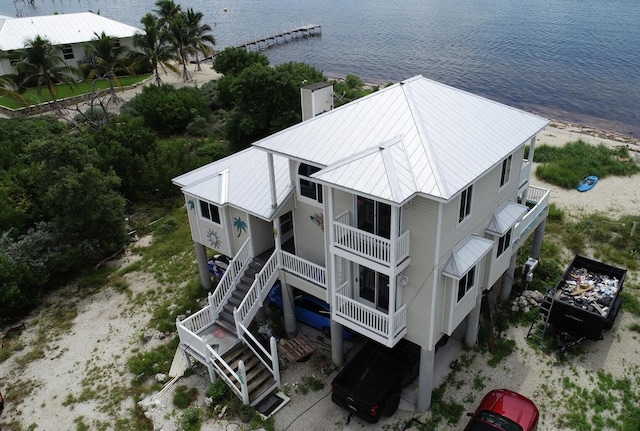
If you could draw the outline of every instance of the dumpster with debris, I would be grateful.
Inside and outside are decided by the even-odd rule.
[[[620,308],[621,302],[620,292],[622,291],[626,274],[626,270],[584,257],[576,255],[553,292],[554,297],[550,311],[549,322],[555,330],[559,349],[563,350],[586,339],[599,340],[603,339],[602,332],[612,327]]]

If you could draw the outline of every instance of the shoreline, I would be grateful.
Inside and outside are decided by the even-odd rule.
[[[615,120],[610,120],[602,118],[590,117],[593,122],[585,121],[576,121],[566,120],[554,115],[551,111],[558,111],[558,109],[546,107],[536,107],[536,109],[526,106],[517,106],[507,100],[498,100],[485,94],[477,93],[472,93],[483,97],[541,117],[546,118],[550,121],[549,127],[569,130],[579,133],[599,137],[603,139],[618,141],[627,144],[640,147],[640,137],[635,137],[634,132],[630,131],[626,132],[622,130],[631,126]],[[388,81],[359,77],[363,80],[365,87],[371,88],[376,87],[382,88],[387,85],[395,83],[400,81]],[[328,80],[344,80],[348,74],[334,73],[323,73]],[[563,111],[566,116],[570,117],[582,115]]]

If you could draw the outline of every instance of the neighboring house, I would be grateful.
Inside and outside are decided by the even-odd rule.
[[[225,359],[226,350],[209,333],[219,325],[231,330],[238,343],[248,343],[272,375],[271,387],[279,384],[276,343],[263,350],[246,330],[276,279],[281,279],[283,289],[297,288],[331,303],[333,361],[342,365],[342,326],[389,347],[404,338],[422,347],[417,407],[422,412],[430,407],[436,344],[444,336],[462,327],[467,345],[476,344],[482,294],[490,289],[500,289],[503,299],[510,294],[518,249],[530,234],[535,233],[529,256],[538,259],[548,210],[548,190],[529,185],[536,135],[548,124],[548,120],[417,75],[253,143],[253,147],[173,179],[183,189],[203,286],[210,283],[206,262],[208,248],[235,257],[225,276],[209,299],[209,306],[176,323],[185,355],[208,365],[213,380],[216,373],[224,378],[246,402],[255,404],[260,398],[242,387],[253,380],[234,368],[236,359]],[[290,314],[284,317],[292,332]]]
[[[142,30],[90,12],[61,14],[54,15],[16,18],[0,17],[0,51],[9,52],[24,48],[28,40],[32,40],[38,35],[48,40],[54,45],[58,45],[61,49],[64,60],[70,66],[77,67],[85,58],[85,44],[104,32],[108,36],[118,39],[121,45],[133,48],[133,35],[142,32]],[[14,73],[15,69],[9,59],[0,59],[0,75]]]

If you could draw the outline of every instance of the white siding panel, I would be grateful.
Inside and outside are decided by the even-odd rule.
[[[433,291],[434,276],[438,276],[434,270],[435,260],[435,248],[437,233],[438,203],[422,198],[416,198],[403,207],[403,227],[411,231],[411,263],[404,272],[408,277],[408,282],[404,289],[404,302],[408,305],[407,317],[408,339],[424,347],[428,346],[429,328],[431,317],[432,303],[440,293]]]
[[[299,202],[294,212],[295,234],[295,244],[297,256],[322,266],[325,266],[325,252],[324,248],[325,236],[325,231],[329,221],[324,220],[324,230],[316,223],[312,220],[312,216],[315,217],[319,214],[323,214],[323,209],[319,207]]]

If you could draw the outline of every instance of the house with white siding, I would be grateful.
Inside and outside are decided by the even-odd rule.
[[[85,44],[103,33],[117,39],[121,45],[133,49],[133,36],[143,30],[91,12],[84,12],[80,13],[56,14],[55,15],[13,18],[0,15],[0,51],[9,54],[13,51],[23,49],[28,41],[38,36],[48,40],[52,45],[59,46],[64,60],[67,65],[76,67],[85,60]],[[0,75],[15,73],[15,69],[8,58],[0,58]]]
[[[292,289],[298,289],[328,302],[331,307],[331,341],[333,362],[343,365],[343,327],[391,348],[403,338],[421,347],[417,409],[424,412],[430,407],[436,344],[459,328],[467,345],[476,344],[482,295],[495,288],[504,299],[509,296],[519,249],[529,235],[534,235],[532,248],[523,252],[535,260],[539,256],[548,208],[549,191],[529,184],[537,134],[549,123],[546,119],[428,79],[418,75],[333,110],[302,91],[303,112],[318,112],[296,125],[258,141],[248,149],[175,178],[173,182],[183,190],[203,286],[211,283],[206,257],[218,251],[233,258],[225,275],[209,296],[207,307],[177,323],[182,349],[189,360],[196,359],[208,367],[212,380],[221,376],[245,403],[257,404],[265,392],[279,386],[278,355],[275,339],[265,348],[246,329],[264,305],[266,296],[277,279],[282,283],[285,320],[292,334]],[[315,86],[322,101],[332,91],[330,86]],[[239,357],[235,345],[242,345],[252,353]]]

